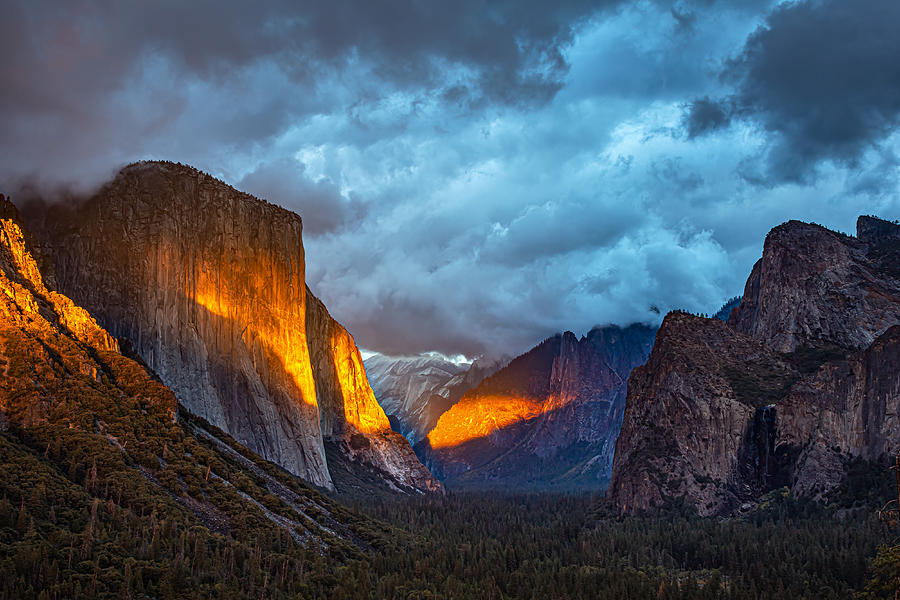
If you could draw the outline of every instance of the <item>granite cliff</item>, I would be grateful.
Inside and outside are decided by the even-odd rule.
[[[742,302],[729,321],[735,330],[748,334],[781,352],[792,352],[804,346],[835,344],[844,348],[861,349],[871,344],[878,335],[900,320],[900,259],[897,248],[900,241],[899,227],[889,222],[864,216],[859,218],[855,238],[816,225],[791,221],[773,229],[766,238],[762,258],[755,264],[747,282]]]
[[[346,329],[331,317],[323,303],[307,289],[307,327],[310,358],[313,369],[317,397],[320,403],[320,428],[326,444],[332,444],[343,467],[359,461],[370,468],[369,477],[382,482],[389,488],[412,489],[423,491],[439,491],[441,486],[422,465],[414,453],[409,443],[400,433],[393,431],[386,415],[377,401],[369,384],[361,355],[352,337]]]
[[[633,325],[626,328],[612,327],[596,328],[580,339],[570,332],[549,338],[470,390],[453,406],[439,418],[437,424],[416,448],[435,472],[460,485],[484,486],[509,485],[529,488],[603,486],[608,478],[614,445],[622,419],[626,382],[632,369],[645,361],[652,345],[655,329],[641,325]]]
[[[35,581],[46,589],[41,596],[73,597],[206,596],[254,594],[272,598],[287,580],[269,575],[279,571],[298,587],[311,568],[310,557],[359,557],[374,544],[386,544],[396,532],[350,511],[262,458],[210,424],[181,410],[175,395],[142,364],[122,354],[116,339],[101,327],[86,310],[47,286],[15,208],[0,194],[0,496],[4,505],[18,505],[29,530],[3,535],[4,557],[15,557],[21,570],[38,573],[50,564],[66,565],[53,575],[15,587],[5,578],[7,597],[35,597]],[[262,558],[260,577],[227,567],[229,552]],[[191,582],[189,575],[201,567],[208,574]],[[131,567],[144,574],[136,582],[128,580]],[[97,578],[97,564],[104,564],[104,576]],[[180,573],[173,591],[171,573]]]
[[[648,363],[631,374],[623,425],[614,457],[610,494],[621,510],[629,512],[681,501],[705,515],[731,512],[776,487],[789,486],[795,494],[824,498],[840,484],[850,460],[876,461],[900,449],[900,374],[897,343],[900,320],[900,226],[870,217],[860,217],[855,238],[814,225],[791,221],[772,230],[766,239],[763,255],[751,271],[740,306],[732,311],[727,323],[674,312],[665,318]]]
[[[147,162],[128,166],[94,195],[78,205],[30,206],[26,217],[40,244],[42,258],[54,286],[86,308],[171,388],[187,409],[225,431],[266,458],[319,486],[333,488],[325,452],[325,439],[339,445],[352,461],[377,467],[396,488],[425,490],[436,485],[403,438],[392,433],[387,419],[371,392],[353,339],[306,288],[301,216],[240,192],[195,169],[171,163]]]

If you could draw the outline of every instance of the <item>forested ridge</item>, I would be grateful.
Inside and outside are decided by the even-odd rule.
[[[422,597],[463,598],[654,598],[677,599],[850,598],[863,589],[871,573],[869,562],[879,545],[892,539],[889,527],[860,501],[871,494],[872,472],[868,471],[843,489],[837,503],[829,507],[793,498],[786,489],[771,493],[751,514],[729,519],[700,518],[672,509],[652,516],[616,518],[602,499],[581,495],[509,495],[461,493],[446,499],[419,499],[398,503],[385,501],[370,509],[370,514],[417,534],[411,551],[398,558],[397,573],[382,578],[377,597]],[[881,565],[884,574],[900,567],[894,549],[894,563]],[[863,597],[894,597],[886,589]],[[890,486],[877,482],[875,490],[890,494]],[[375,557],[376,566],[390,559]]]

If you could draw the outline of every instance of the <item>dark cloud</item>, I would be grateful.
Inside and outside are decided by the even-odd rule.
[[[107,0],[32,2],[0,0],[0,150],[0,192],[28,174],[34,195],[55,187],[60,199],[108,178],[117,166],[142,158],[168,159],[193,165],[248,191],[296,211],[304,218],[308,284],[364,347],[395,354],[519,352],[559,330],[585,331],[597,323],[660,319],[649,306],[711,312],[740,290],[768,229],[792,217],[849,230],[859,212],[898,218],[895,66],[896,40],[884,38],[896,11],[885,7],[881,23],[873,23],[877,3],[868,0],[843,11],[835,1],[785,5],[772,11],[773,0],[607,0],[418,2],[413,0],[245,3],[225,1],[130,3]],[[818,177],[793,185],[771,166],[797,172],[816,164]]]
[[[689,137],[694,138],[722,128],[728,125],[731,117],[729,108],[725,102],[705,97],[692,101],[689,105],[684,118],[683,123]]]
[[[703,177],[696,171],[686,167],[681,157],[677,156],[670,156],[654,161],[651,165],[652,172],[661,183],[680,193],[692,192],[699,188],[704,182]]]
[[[262,164],[242,178],[236,187],[242,190],[283,206],[301,215],[303,219],[304,237],[333,233],[359,222],[365,216],[365,205],[358,200],[342,196],[339,189],[333,182],[326,180],[313,181],[306,176],[304,164],[294,159],[284,158]]]
[[[689,32],[692,30],[697,17],[695,11],[676,5],[670,9],[672,16],[676,21],[679,31],[684,32]]]
[[[611,246],[639,224],[643,215],[632,205],[610,205],[608,198],[588,198],[549,201],[541,205],[529,206],[505,224],[496,223],[486,237],[479,255],[479,261],[496,263],[516,267],[536,261],[547,261],[557,257]]]
[[[83,2],[21,2],[5,0],[0,25],[0,74],[4,83],[0,104],[0,136],[7,148],[18,147],[19,159],[6,162],[0,177],[27,172],[32,162],[77,172],[70,164],[78,162],[82,174],[97,167],[86,158],[126,153],[117,163],[161,151],[176,159],[192,159],[203,151],[190,138],[227,149],[265,143],[297,118],[329,111],[344,99],[334,97],[336,81],[354,96],[354,102],[377,101],[396,90],[473,106],[544,104],[561,88],[569,66],[562,51],[572,40],[577,27],[605,4],[580,0],[561,1],[548,5],[472,0],[450,3],[333,1],[329,2],[278,1],[258,3],[212,1],[133,3],[99,0]],[[203,103],[213,104],[212,110],[201,110]]]
[[[765,181],[804,181],[821,161],[828,159],[854,166],[864,152],[881,142],[897,127],[900,111],[900,4],[892,0],[811,0],[783,4],[775,8],[766,19],[766,23],[749,37],[741,53],[727,64],[722,78],[734,86],[734,95],[727,100],[734,106],[733,116],[755,120],[771,137]],[[726,103],[703,98],[692,102],[684,123],[690,137],[725,127],[731,115]]]

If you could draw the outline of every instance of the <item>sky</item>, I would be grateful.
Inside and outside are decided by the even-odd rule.
[[[709,314],[742,289],[769,229],[789,219],[811,221],[852,234],[859,213],[900,219],[900,3],[895,0],[722,1],[700,0],[527,2],[523,0],[263,2],[191,1],[124,2],[114,1],[23,2],[0,0],[0,190],[13,195],[26,184],[53,198],[63,190],[88,193],[132,160],[162,159],[191,164],[241,189],[298,212],[303,218],[308,284],[364,348],[398,356],[431,351],[468,357],[521,352],[560,330],[583,334],[595,325],[658,321],[673,307]]]

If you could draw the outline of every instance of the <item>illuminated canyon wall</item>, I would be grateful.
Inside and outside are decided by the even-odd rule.
[[[437,423],[417,449],[436,472],[460,485],[480,487],[497,485],[536,488],[547,486],[598,488],[609,478],[615,442],[622,420],[627,379],[632,369],[646,361],[653,343],[655,328],[640,325],[596,328],[580,339],[570,332],[549,338],[483,381],[440,417]]]
[[[391,356],[375,353],[365,358],[365,366],[368,378],[376,397],[396,428],[414,445],[428,435],[442,415],[460,400],[463,394],[508,364],[511,358],[507,356],[491,357],[481,357],[469,364],[452,362],[438,355],[402,356]]]
[[[372,397],[353,340],[306,289],[301,216],[244,194],[205,174],[180,164],[151,162],[129,166],[89,200],[75,208],[70,205],[32,211],[30,226],[37,232],[59,288],[90,310],[115,337],[129,341],[135,354],[142,358],[176,394],[187,409],[215,424],[264,457],[319,486],[333,487],[323,447],[325,437],[345,439],[356,432],[371,436],[390,428],[386,417]],[[414,459],[399,474],[404,485],[424,478],[428,472]],[[358,459],[383,463],[376,448]]]

